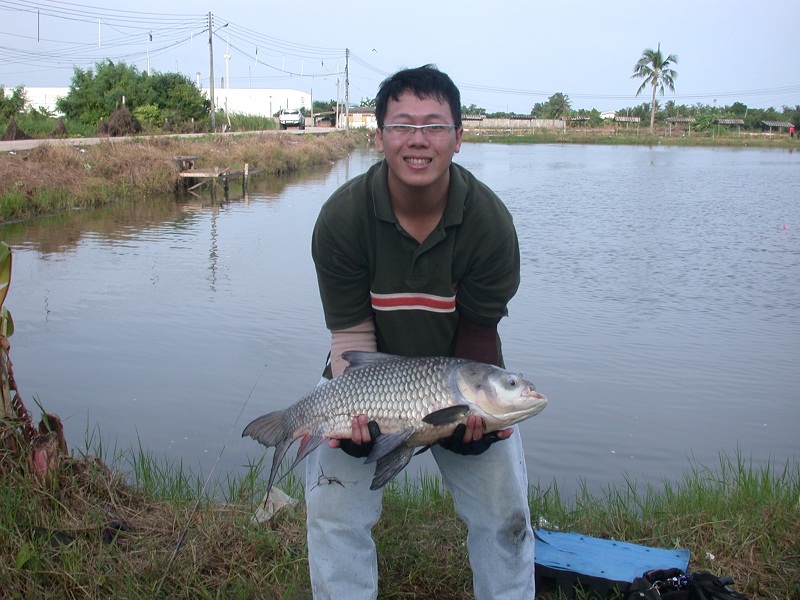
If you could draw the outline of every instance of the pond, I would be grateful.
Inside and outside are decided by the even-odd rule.
[[[523,283],[501,327],[507,366],[533,380],[551,402],[544,412],[521,425],[531,480],[570,493],[584,485],[593,491],[630,480],[656,483],[677,478],[695,465],[717,466],[721,455],[759,465],[797,461],[800,424],[800,154],[786,150],[510,144],[465,144],[456,159],[497,191],[513,213],[520,237]],[[369,148],[316,172],[254,184],[246,197],[226,201],[161,199],[0,227],[0,236],[13,248],[14,272],[6,305],[15,319],[11,356],[23,400],[35,412],[37,403],[64,418],[69,445],[80,450],[101,439],[107,453],[142,448],[205,476],[213,469],[219,479],[264,456],[263,448],[239,435],[251,418],[294,402],[317,383],[329,348],[310,255],[310,233],[320,206],[334,189],[381,158]],[[407,470],[410,477],[432,465],[423,454]]]

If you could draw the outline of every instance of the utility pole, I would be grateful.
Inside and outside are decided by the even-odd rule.
[[[229,63],[231,56],[229,53],[229,41],[226,46],[226,53],[224,56],[226,67],[225,84],[226,82],[225,88],[228,89],[230,88],[229,81]]]
[[[339,94],[340,88],[340,81],[337,77],[336,84],[336,99],[335,122],[335,126],[337,130],[340,126],[340,104],[339,100],[340,98]],[[338,73],[338,67],[337,70]]]
[[[213,43],[212,14],[209,11],[208,16],[209,41],[210,59],[209,95],[210,99],[210,123],[212,134],[215,130],[215,121],[214,78]]]
[[[347,48],[346,51],[345,79],[345,118],[346,120],[345,125],[345,129],[348,134],[350,129],[349,122],[349,48]]]

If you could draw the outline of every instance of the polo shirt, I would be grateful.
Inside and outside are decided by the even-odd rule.
[[[388,184],[388,166],[384,160],[338,188],[322,207],[313,232],[312,249],[326,324],[333,331],[347,328],[374,317],[378,350],[396,355],[419,356],[452,355],[455,333],[460,315],[480,325],[493,328],[507,312],[507,305],[519,287],[520,260],[518,241],[511,215],[499,198],[465,168],[451,163],[449,192],[443,216],[434,231],[420,244],[402,228],[391,208]]]

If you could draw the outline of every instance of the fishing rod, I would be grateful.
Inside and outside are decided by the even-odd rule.
[[[165,580],[182,546],[196,512],[208,486],[212,476],[228,444],[230,437],[237,425],[259,382],[266,370],[267,366],[265,363],[245,400],[237,417],[228,434],[207,478],[204,483],[193,506],[186,523],[179,536],[175,547],[169,559],[162,576],[154,593],[154,600],[158,598]]]

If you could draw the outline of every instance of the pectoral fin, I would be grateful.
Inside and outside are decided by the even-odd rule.
[[[383,434],[377,437],[374,441],[373,447],[364,463],[370,463],[375,462],[392,453],[408,439],[414,431],[410,429],[399,433],[389,434]]]
[[[458,422],[469,413],[470,407],[466,405],[455,405],[435,411],[425,416],[422,420],[426,423],[435,426],[442,426],[452,424]]]
[[[376,466],[375,474],[370,487],[371,490],[376,490],[382,487],[387,483],[408,464],[411,459],[414,452],[414,447],[402,445],[390,453],[378,459]]]

